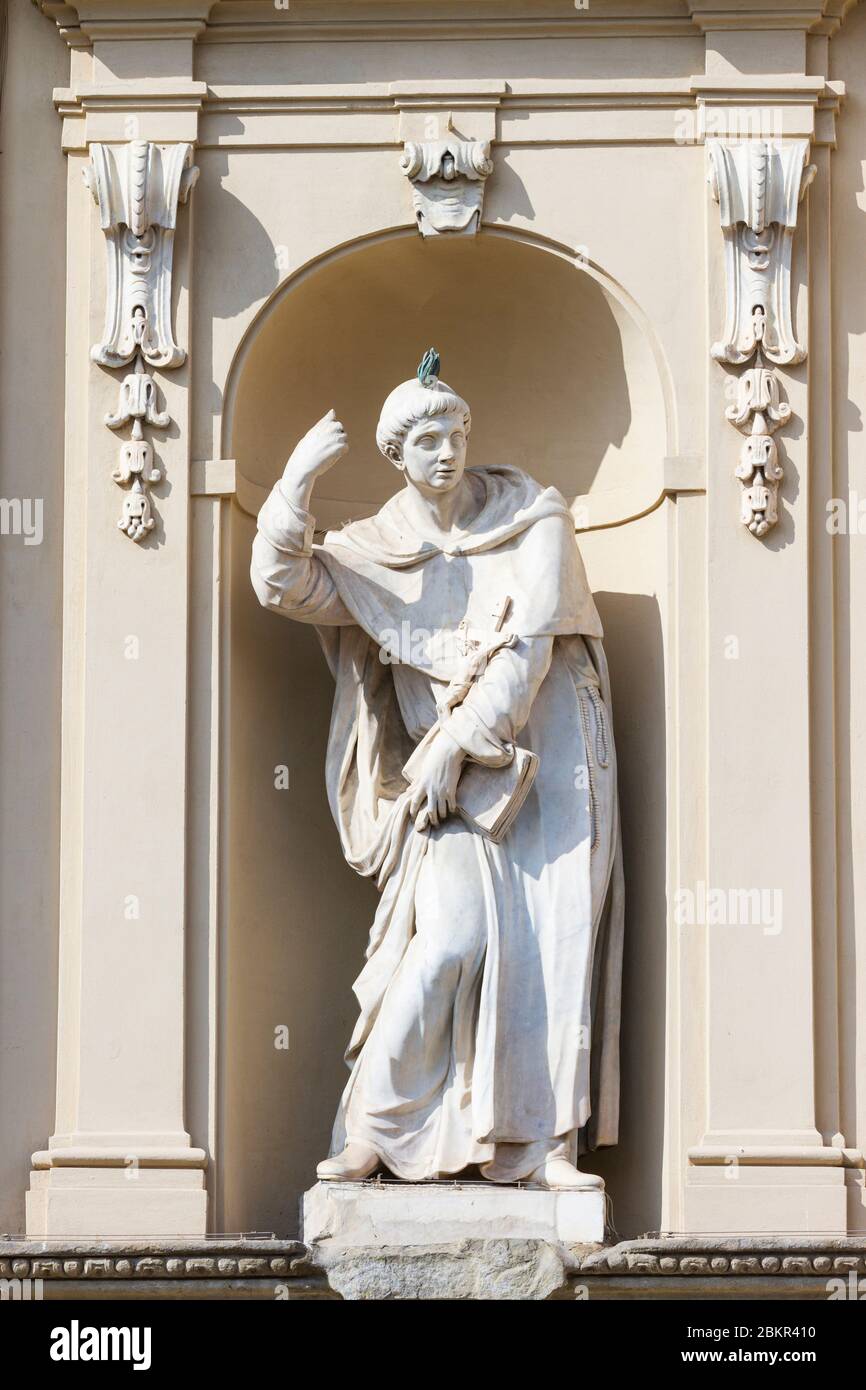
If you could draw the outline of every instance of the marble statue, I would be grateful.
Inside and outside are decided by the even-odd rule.
[[[316,627],[337,685],[325,768],[328,794],[347,860],[358,873],[375,878],[381,896],[356,990],[361,1013],[346,1055],[351,1071],[335,1122],[330,1156],[318,1165],[319,1180],[361,1180],[383,1165],[402,1181],[421,1182],[476,1167],[493,1182],[527,1181],[551,1188],[602,1187],[601,1179],[577,1169],[578,1154],[617,1141],[619,1100],[619,1030],[623,895],[614,749],[602,631],[564,498],[507,462],[466,468],[471,409],[439,376],[437,356],[431,349],[414,379],[392,390],[382,409],[376,442],[406,484],[374,516],[347,524],[315,544],[311,498],[316,480],[348,450],[347,436],[332,410],[302,438],[260,513],[252,560],[252,583],[263,606]],[[536,772],[508,829],[498,837],[461,811],[462,787],[515,790],[517,766]]]

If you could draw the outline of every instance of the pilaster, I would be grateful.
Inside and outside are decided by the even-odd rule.
[[[93,2],[77,6],[78,25],[70,23],[75,88],[58,99],[69,157],[64,599],[64,717],[62,773],[59,1029],[56,1128],[45,1149],[35,1154],[27,1203],[27,1233],[34,1236],[203,1235],[206,1225],[205,1150],[193,1144],[185,1124],[185,1012],[189,551],[189,347],[197,89],[192,79],[193,23],[180,32],[168,9]]]

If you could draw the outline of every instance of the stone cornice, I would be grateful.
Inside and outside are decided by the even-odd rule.
[[[361,148],[397,148],[404,140],[421,138],[416,127],[429,113],[453,113],[456,122],[475,122],[464,134],[509,145],[550,143],[549,113],[562,113],[554,143],[562,147],[608,140],[696,145],[739,116],[745,129],[751,111],[779,110],[779,133],[786,138],[806,138],[816,144],[835,144],[835,117],[844,94],[843,85],[814,77],[779,76],[714,78],[698,75],[688,78],[622,78],[558,80],[414,82],[347,84],[213,84],[174,78],[141,83],[79,84],[54,91],[55,104],[64,121],[63,145],[66,150],[84,150],[94,141],[120,142],[126,138],[126,122],[131,115],[139,121],[141,139],[190,141],[203,146],[328,148],[335,143]],[[629,113],[628,123],[606,129],[595,114],[609,110]],[[330,117],[338,111],[352,119],[336,131]],[[694,114],[688,133],[682,126],[690,111]],[[246,121],[239,130],[237,116]]]
[[[0,1237],[0,1277],[69,1278],[105,1277],[122,1279],[137,1275],[150,1277],[168,1274],[189,1278],[211,1275],[258,1277],[294,1273],[307,1262],[310,1252],[301,1241],[254,1235],[217,1235],[206,1238],[132,1238],[112,1240],[85,1239],[74,1237],[52,1239]]]
[[[688,0],[692,21],[703,32],[726,30],[798,30],[813,33],[831,34],[836,32],[848,12],[859,0],[754,0],[754,4],[748,0]]]
[[[218,0],[206,35],[209,42],[392,40],[427,41],[514,39],[626,36],[688,36],[694,31],[683,0],[656,0],[649,6],[636,1],[631,8],[605,0],[593,0],[588,9],[576,9],[573,0],[549,0],[534,4],[532,0],[410,0],[381,0],[377,3],[305,3],[294,0],[290,11],[275,18],[273,0]]]
[[[577,10],[571,0],[414,0],[295,0],[288,9],[276,11],[273,0],[70,0],[33,0],[58,26],[70,47],[85,46],[96,39],[189,38],[203,42],[266,42],[374,40],[488,40],[497,38],[632,37],[681,37],[721,30],[789,30],[833,34],[857,0],[654,0],[651,5],[642,0],[594,0],[587,10]]]
[[[856,1236],[727,1235],[711,1236],[654,1235],[595,1248],[547,1247],[544,1242],[495,1240],[495,1255],[484,1241],[425,1247],[423,1255],[433,1277],[437,1261],[452,1269],[463,1260],[481,1265],[490,1259],[499,1273],[509,1257],[502,1247],[514,1245],[513,1259],[557,1259],[562,1280],[550,1296],[556,1299],[583,1297],[665,1297],[712,1298],[747,1291],[751,1296],[820,1298],[862,1296],[866,1273],[866,1233]],[[336,1298],[340,1277],[331,1255],[297,1241],[265,1236],[212,1236],[197,1239],[47,1240],[0,1237],[0,1279],[20,1282],[22,1298],[39,1297],[26,1283],[62,1283],[79,1298],[170,1297],[286,1297],[293,1300]],[[388,1247],[344,1250],[342,1258],[368,1265],[375,1280],[391,1282],[393,1296],[400,1298],[401,1264],[410,1272],[419,1250]]]
[[[621,1242],[583,1256],[578,1263],[578,1272],[583,1275],[653,1277],[674,1276],[735,1276],[844,1277],[851,1273],[866,1275],[866,1234],[855,1236],[794,1236],[768,1234],[764,1235],[689,1236],[661,1235]]]
[[[31,0],[53,22],[70,47],[86,47],[95,40],[175,38],[196,38],[204,31],[209,13],[216,0],[73,0],[72,4],[59,0]]]
[[[827,100],[838,102],[844,95],[844,84],[818,77],[781,75],[710,77],[699,74],[688,77],[575,78],[539,83],[527,78],[510,83],[482,79],[446,82],[327,84],[213,84],[172,78],[130,83],[78,84],[73,88],[55,89],[55,101],[90,109],[110,105],[192,103],[233,112],[306,109],[448,110],[515,107],[562,108],[660,105],[680,107],[691,98],[741,104],[793,104],[815,106]]]

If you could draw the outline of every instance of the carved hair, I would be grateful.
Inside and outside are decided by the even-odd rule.
[[[400,454],[407,435],[414,426],[424,420],[453,411],[463,414],[465,432],[468,437],[471,427],[471,413],[467,402],[443,382],[431,377],[425,385],[416,379],[404,382],[389,394],[383,406],[376,433],[377,445],[381,452],[395,463],[394,453]]]

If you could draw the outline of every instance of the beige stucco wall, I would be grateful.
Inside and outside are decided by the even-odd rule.
[[[0,1230],[22,1231],[29,1155],[53,1126],[56,1031],[58,890],[63,444],[63,378],[66,268],[65,245],[66,162],[58,145],[56,116],[50,102],[51,87],[66,80],[68,56],[34,6],[19,1],[8,6],[8,44],[0,114],[0,167],[3,184],[0,213],[0,495],[5,499],[43,499],[43,544],[26,545],[22,535],[0,536],[0,670],[3,676],[0,709],[0,1092]]]
[[[825,709],[835,728],[836,816],[840,963],[839,1033],[842,1063],[843,1130],[861,1149],[866,1145],[866,846],[866,744],[863,714],[866,703],[866,655],[862,636],[866,619],[866,510],[862,509],[859,532],[833,540],[834,628],[834,678]],[[845,42],[833,48],[833,75],[846,82],[847,94],[838,148],[833,157],[832,231],[830,241],[834,328],[834,365],[832,407],[835,430],[831,497],[843,499],[851,513],[866,496],[866,453],[863,435],[866,406],[866,290],[862,273],[866,219],[864,176],[866,169],[866,11],[858,9],[846,25]]]
[[[667,35],[616,34],[620,18],[600,3],[609,33],[474,40],[461,29],[466,8],[411,0],[354,7],[381,24],[449,13],[459,33],[339,38],[314,27],[334,6],[309,0],[291,21],[311,24],[306,39],[250,41],[243,13],[279,25],[266,6],[216,6],[204,32],[99,33],[113,0],[92,0],[70,61],[47,19],[17,0],[10,33],[28,62],[8,65],[3,153],[25,198],[3,204],[3,257],[16,268],[4,304],[4,490],[46,497],[46,541],[37,549],[3,538],[3,762],[4,1006],[3,1195],[9,1228],[18,1229],[28,1155],[54,1131],[59,1147],[92,1136],[84,1167],[116,1131],[130,1144],[142,1095],[166,1165],[208,1163],[209,1229],[293,1231],[297,1200],[326,1144],[355,1007],[350,995],[375,897],[342,863],[321,784],[331,685],[314,636],[258,609],[246,573],[255,511],[299,434],[333,403],[353,444],[318,499],[323,525],[378,505],[396,485],[371,436],[382,397],[435,341],[450,379],[474,405],[473,461],[507,456],[574,499],[581,544],[606,631],[620,760],[628,907],[624,992],[622,1145],[599,1159],[622,1236],[653,1229],[749,1229],[749,1222],[827,1211],[863,1229],[862,1169],[841,1166],[839,1150],[866,1146],[863,897],[861,539],[827,536],[826,497],[858,485],[863,379],[862,211],[866,129],[866,10],[854,9],[834,39],[772,30],[701,35],[684,3],[660,5]],[[795,418],[782,437],[785,470],[780,525],[763,544],[742,528],[734,469],[740,439],[724,418],[732,372],[709,360],[726,298],[722,241],[702,143],[675,139],[678,115],[694,111],[702,76],[778,94],[789,134],[809,132],[818,175],[799,214],[794,261],[795,323],[811,348],[808,363],[780,372]],[[105,249],[96,211],[80,180],[90,141],[124,142],[133,136],[172,143],[193,139],[201,179],[178,219],[174,287],[176,333],[191,357],[176,374],[155,374],[173,426],[157,446],[166,471],[154,541],[137,548],[117,533],[116,438],[103,427],[118,381],[88,361],[102,318]],[[443,104],[443,82],[466,134],[496,139],[481,234],[460,244],[418,239],[398,151]],[[777,937],[675,924],[675,893],[703,881],[729,890],[781,887],[786,925]],[[832,152],[832,91],[816,117],[803,72],[839,77],[849,85]],[[146,931],[117,932],[113,916],[127,891],[144,894]],[[70,80],[63,107],[70,205],[50,92]],[[124,669],[112,643],[141,632],[143,663]],[[60,992],[59,1117],[52,1124],[52,1052]],[[58,849],[58,732],[65,737],[63,843]],[[60,585],[65,574],[66,690],[60,705]],[[753,1165],[733,1182],[718,1156],[748,1152]],[[59,539],[65,413],[66,557]],[[136,753],[146,766],[126,784],[117,769]],[[54,956],[59,913],[64,962],[58,991]],[[497,8],[526,19],[532,7],[505,0]]]

